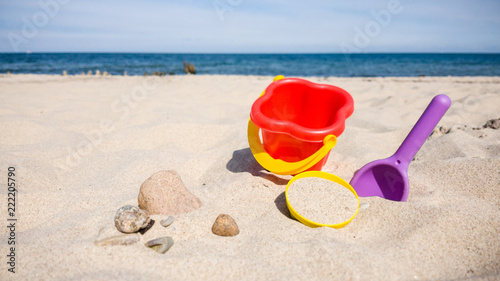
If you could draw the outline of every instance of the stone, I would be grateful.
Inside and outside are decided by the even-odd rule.
[[[163,254],[169,250],[174,244],[174,242],[172,238],[168,236],[157,238],[156,239],[149,241],[144,245],[154,250],[159,253]]]
[[[484,126],[482,127],[484,128],[499,129],[500,127],[500,118],[496,119],[494,119],[488,120]]]
[[[186,63],[184,60],[183,62],[184,69],[187,75],[188,74],[196,74],[195,66],[189,62],[190,63]]]
[[[363,211],[369,208],[370,204],[369,202],[363,202],[365,203],[360,203],[359,210],[359,211]]]
[[[130,205],[125,205],[117,210],[114,220],[116,228],[120,231],[124,233],[131,233],[136,232],[145,227],[150,223],[149,213],[146,211],[141,209],[136,206]]]
[[[212,232],[217,235],[222,236],[234,236],[238,234],[239,234],[239,229],[234,219],[230,216],[226,214],[220,214],[215,221],[212,227]]]
[[[121,233],[115,228],[111,226],[101,227],[97,236],[94,241],[95,246],[103,246],[112,245],[110,246],[119,245],[129,245],[137,243],[142,238],[137,233],[127,234]]]
[[[167,227],[173,223],[174,222],[174,218],[173,216],[169,216],[169,217],[165,219],[160,221],[160,223],[163,227]]]
[[[164,215],[169,215],[185,213],[198,209],[202,205],[201,201],[186,188],[177,172],[172,170],[168,171],[164,170],[154,174],[141,185],[138,197],[138,202],[140,208],[148,211],[151,215],[159,214]]]

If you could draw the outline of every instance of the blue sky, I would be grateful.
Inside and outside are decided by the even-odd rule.
[[[441,1],[419,0],[334,1],[262,0],[236,0],[172,1],[150,0],[137,1],[57,0],[0,0],[0,52],[151,52],[168,53],[172,52],[191,53],[312,53],[371,52],[500,52],[500,1],[496,0],[445,0]]]

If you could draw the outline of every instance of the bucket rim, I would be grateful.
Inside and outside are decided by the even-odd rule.
[[[354,102],[352,96],[346,91],[339,87],[327,84],[316,83],[300,78],[285,78],[272,82],[266,89],[263,95],[256,100],[251,108],[250,117],[255,124],[263,130],[271,132],[287,134],[293,137],[304,141],[319,142],[323,140],[326,135],[332,134],[338,137],[342,134],[345,128],[345,122],[347,118],[351,116],[354,110]],[[309,128],[287,120],[280,120],[268,117],[261,111],[261,107],[272,98],[272,94],[277,86],[286,83],[294,83],[304,85],[310,88],[321,89],[326,89],[342,96],[346,101],[344,105],[338,109],[333,123],[327,127],[319,128]]]

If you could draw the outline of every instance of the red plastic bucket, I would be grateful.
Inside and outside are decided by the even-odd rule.
[[[251,109],[250,118],[262,131],[263,146],[266,152],[275,159],[280,159],[287,162],[296,162],[311,156],[323,146],[323,139],[331,133],[337,137],[341,135],[345,127],[345,121],[352,113],[354,109],[354,103],[350,94],[341,88],[325,84],[317,84],[300,78],[284,78],[271,83],[266,89],[264,94],[255,101]],[[308,170],[320,170],[328,159],[329,153]]]

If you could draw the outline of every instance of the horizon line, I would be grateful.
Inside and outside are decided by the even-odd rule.
[[[296,55],[359,55],[382,54],[489,54],[493,55],[500,54],[500,52],[479,52],[475,51],[473,52],[453,51],[439,52],[435,51],[429,52],[359,52],[352,53],[332,52],[258,52],[149,52],[115,51],[94,51],[96,52],[88,51],[39,51],[31,52],[33,51],[19,52],[0,52],[0,54],[172,54],[195,55],[244,55],[281,55],[285,54]]]

